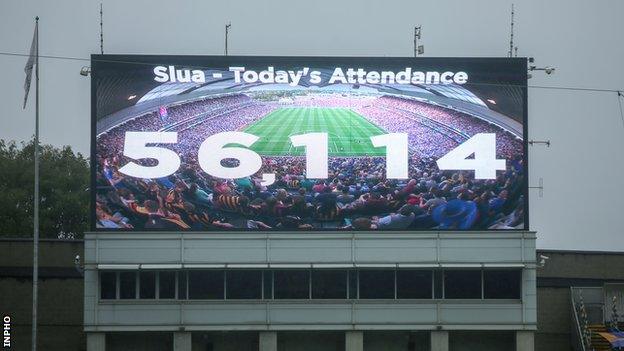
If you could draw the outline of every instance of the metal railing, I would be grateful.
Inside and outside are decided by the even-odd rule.
[[[572,325],[573,346],[576,351],[593,351],[591,344],[591,335],[588,335],[587,325],[592,324],[604,324],[604,291],[602,287],[570,287],[571,306],[571,310],[573,322]],[[584,312],[584,315],[581,315],[581,308]]]
[[[575,351],[587,351],[583,337],[583,334],[581,330],[581,324],[580,324],[574,296],[574,288],[571,288],[570,294],[571,298],[571,312],[573,321],[572,326],[572,337],[573,341],[572,345]]]

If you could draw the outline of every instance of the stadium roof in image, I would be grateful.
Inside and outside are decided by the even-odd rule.
[[[125,121],[145,113],[154,111],[160,107],[183,103],[211,96],[221,96],[225,94],[261,91],[283,91],[306,90],[311,92],[363,94],[399,95],[457,110],[474,116],[494,124],[521,138],[523,134],[522,119],[522,111],[517,111],[518,101],[522,99],[521,87],[506,86],[466,88],[455,84],[441,85],[417,85],[383,84],[378,85],[324,84],[317,87],[301,80],[300,84],[294,87],[287,84],[241,83],[234,82],[233,73],[226,71],[218,72],[221,78],[212,78],[215,70],[205,70],[206,83],[159,83],[152,80],[136,85],[135,77],[121,76],[108,79],[104,82],[98,82],[97,135]],[[114,85],[116,89],[106,89]],[[476,94],[470,90],[479,90]]]

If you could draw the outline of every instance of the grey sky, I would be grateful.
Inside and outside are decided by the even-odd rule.
[[[248,55],[410,56],[412,52],[413,25],[422,24],[426,56],[504,56],[508,49],[510,0],[432,0],[428,1],[316,0],[228,1],[152,0],[146,1],[104,0],[105,52],[124,54],[223,54],[224,23],[231,20],[230,54]],[[530,185],[535,186],[542,177],[545,187],[542,199],[532,189],[530,201],[530,227],[538,232],[538,248],[593,250],[624,250],[624,189],[619,178],[624,172],[624,124],[620,117],[616,94],[530,88],[529,93],[529,139],[551,139],[552,147],[533,146],[529,148]],[[533,86],[585,87],[624,90],[624,0],[516,0],[516,40],[520,56],[534,56],[538,65],[551,65],[557,68],[555,75],[536,74],[528,83]],[[99,53],[99,1],[73,0],[1,0],[0,5],[0,52],[26,53],[30,46],[35,15],[40,15],[40,54],[88,58],[90,53]],[[70,146],[87,155],[89,148],[90,106],[89,79],[77,74],[86,62],[52,59],[41,59],[41,136],[44,143]],[[34,103],[22,110],[25,57],[0,56],[2,66],[0,128],[0,138],[22,140],[29,138],[34,130]]]

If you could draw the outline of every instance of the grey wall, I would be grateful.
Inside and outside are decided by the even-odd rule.
[[[112,351],[168,351],[172,350],[173,341],[173,337],[172,333],[142,333],[135,332],[131,333],[122,333],[106,334],[106,349]]]
[[[278,351],[316,351],[320,350],[327,351],[342,351],[345,347],[345,332],[285,332],[283,333],[278,333],[277,339]]]
[[[414,332],[380,331],[369,331],[364,333],[364,351],[377,351],[381,350],[388,351],[429,351],[430,347],[430,336],[428,332]],[[410,343],[412,343],[414,348],[410,350]]]
[[[449,351],[490,351],[513,350],[515,349],[515,333],[503,332],[460,332],[458,331],[449,333]]]
[[[87,233],[85,237],[85,261],[87,265],[104,264],[164,264],[168,263],[191,264],[284,263],[337,263],[358,264],[377,263],[394,264],[399,263],[448,264],[465,263],[479,264],[488,263],[535,263],[535,233],[529,232],[497,233],[445,233],[407,233],[296,233],[249,234],[239,233]]]
[[[567,351],[571,350],[571,336],[572,320],[570,296],[570,289],[558,287],[543,287],[538,289],[537,297],[538,311],[537,317],[538,323],[538,331],[535,336],[536,350],[562,351]]]
[[[208,350],[209,345],[212,345],[212,351],[258,351],[258,333],[252,332],[198,332],[192,334],[192,351],[204,351]]]
[[[547,263],[539,272],[539,276],[543,278],[564,278],[568,280],[595,279],[600,286],[602,280],[617,280],[624,281],[624,256],[622,253],[569,251],[539,250],[538,254],[542,254],[549,257]],[[620,250],[624,250],[624,247],[619,247]]]
[[[40,350],[63,351],[79,351],[85,349],[85,339],[83,331],[83,280],[73,266],[74,255],[82,253],[82,241],[46,241],[40,243],[40,257],[38,327],[38,346]],[[29,350],[31,346],[32,284],[32,241],[18,240],[0,240],[0,313],[10,315],[12,319],[12,347],[16,350]]]
[[[41,246],[40,314],[39,334],[40,350],[78,351],[86,349],[82,324],[83,298],[83,280],[73,272],[73,257],[82,251],[82,241],[42,241]],[[624,254],[617,254],[540,251],[537,253],[548,255],[550,259],[545,267],[537,270],[538,287],[537,292],[537,313],[538,331],[536,335],[536,351],[569,350],[570,335],[569,288],[572,279],[598,277],[602,279],[622,279],[622,271],[616,268],[624,266]],[[19,350],[30,348],[30,327],[32,282],[30,277],[32,257],[32,242],[25,240],[0,240],[0,291],[0,311],[11,314],[14,320],[13,339]],[[364,333],[365,347],[382,342],[402,348],[405,333],[390,333],[383,331],[368,331]],[[240,344],[240,350],[247,351],[247,346],[254,343],[257,333],[219,333],[220,337],[214,339],[221,340],[214,345],[230,345],[235,342]],[[193,341],[195,346],[197,337],[194,332]],[[60,278],[58,274],[64,274],[68,278]],[[564,281],[551,279],[565,277]],[[417,343],[416,351],[423,351],[417,347],[422,343]],[[399,341],[389,343],[388,339]],[[57,271],[49,271],[52,267]]]
[[[430,329],[440,324],[452,329],[484,329],[501,328],[511,330],[535,327],[536,320],[535,269],[535,234],[528,232],[500,233],[341,233],[255,234],[233,233],[222,234],[178,233],[90,233],[86,235],[85,246],[87,269],[85,276],[85,331],[107,331],[124,330],[131,326],[136,329],[151,330],[176,330],[180,325],[196,330],[266,329],[285,330],[316,329],[358,329],[362,330],[391,329],[405,330]],[[98,269],[130,266],[138,269],[138,264],[175,264],[190,268],[216,264],[227,267],[232,264],[253,264],[273,267],[282,263],[298,263],[312,266],[317,264],[370,265],[424,264],[429,267],[448,266],[477,267],[494,264],[505,264],[523,267],[522,299],[489,301],[472,300],[358,301],[297,301],[269,300],[258,303],[242,303],[238,301],[143,301],[139,303],[118,301],[98,301]]]
[[[571,296],[570,287],[602,287],[605,282],[624,282],[624,254],[620,253],[559,251],[547,250],[539,250],[536,254],[550,257],[543,268],[538,269],[537,310],[538,331],[535,338],[537,350],[565,351],[572,349],[570,332],[574,326],[571,313]],[[602,300],[601,292],[598,291],[590,295],[585,293],[586,301]],[[590,313],[596,310],[590,309]]]

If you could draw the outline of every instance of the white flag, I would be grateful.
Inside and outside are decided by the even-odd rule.
[[[36,24],[30,51],[29,57],[24,69],[26,76],[24,86],[25,94],[24,98],[23,107],[25,109],[30,88],[32,75],[33,66],[35,65],[35,59],[38,54],[38,42],[37,44],[38,36],[38,24]]]

